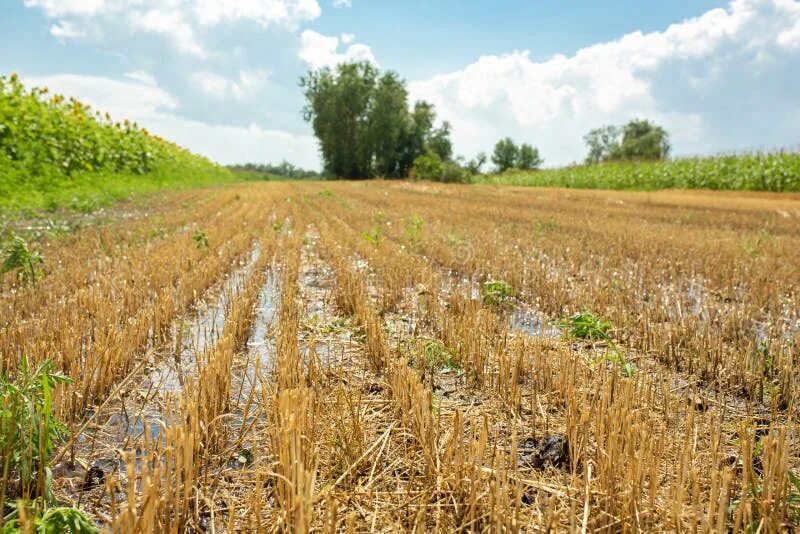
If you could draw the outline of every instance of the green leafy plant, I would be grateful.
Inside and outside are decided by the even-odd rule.
[[[574,314],[563,319],[557,323],[558,327],[566,331],[569,336],[573,338],[591,340],[601,340],[614,344],[609,335],[613,327],[611,321],[595,314],[588,310],[584,311]]]
[[[60,534],[64,533],[79,534],[95,534],[100,531],[83,512],[75,508],[65,507],[55,507],[46,510],[42,515],[37,514],[35,509],[31,511],[34,515],[29,522],[33,527],[33,531],[37,534]],[[23,532],[19,519],[12,517],[2,527],[0,534],[15,534]],[[17,515],[16,506],[12,514]],[[25,528],[25,532],[31,531]]]
[[[202,250],[206,250],[209,246],[209,241],[206,232],[199,230],[195,230],[192,235],[192,238],[195,242],[197,249]]]
[[[408,239],[411,243],[415,244],[421,241],[424,224],[424,220],[418,216],[412,216],[408,222],[406,226],[406,231]]]
[[[461,369],[462,365],[453,352],[440,341],[434,339],[424,340],[423,348],[424,364],[426,369],[440,370],[441,369]]]
[[[333,192],[327,188],[320,191],[319,191],[318,195],[322,197],[328,198],[333,196]]]
[[[274,221],[272,225],[272,228],[276,233],[281,231],[283,226],[282,222],[278,221]]]
[[[4,260],[2,268],[3,273],[16,271],[23,283],[35,285],[42,274],[40,267],[44,262],[42,256],[36,251],[29,248],[27,243],[21,236],[14,236],[4,252]]]
[[[63,438],[67,428],[55,418],[53,402],[54,388],[70,381],[68,377],[53,370],[53,364],[49,360],[34,366],[23,356],[14,376],[0,372],[0,466],[2,473],[0,480],[0,503],[6,503],[7,497],[17,498],[16,502],[4,510],[2,534],[20,533],[24,526],[27,533],[32,524],[34,532],[44,534],[70,532],[77,534],[92,534],[99,531],[80,510],[66,507],[50,507],[54,502],[52,491],[52,474],[47,466],[56,442]]]
[[[510,284],[500,280],[491,280],[484,282],[482,292],[482,302],[485,304],[498,307],[502,306],[513,307],[513,303],[509,300],[513,294],[513,289]]]
[[[46,484],[48,477],[46,467],[55,442],[62,437],[65,428],[55,417],[53,411],[53,390],[57,385],[69,382],[69,378],[52,370],[52,363],[48,360],[34,367],[23,357],[16,375],[13,379],[5,374],[0,374],[0,397],[2,401],[0,408],[0,464],[4,473],[0,497],[5,497],[10,489],[17,496],[36,495],[49,497],[49,488]]]
[[[593,341],[604,341],[610,349],[602,359],[616,365],[625,377],[633,377],[637,370],[634,364],[627,361],[615,343],[610,334],[613,329],[613,325],[611,321],[595,314],[587,309],[565,318],[555,324],[560,328],[571,338]]]
[[[373,244],[377,246],[380,241],[381,233],[381,227],[374,227],[373,229],[367,230],[362,233],[362,237],[368,242]]]

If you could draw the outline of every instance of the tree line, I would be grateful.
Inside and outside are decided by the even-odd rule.
[[[336,178],[352,179],[413,177],[452,182],[468,181],[470,176],[481,173],[489,158],[482,151],[470,160],[454,156],[451,138],[451,125],[446,120],[437,125],[434,105],[424,101],[416,101],[411,106],[405,82],[393,71],[383,72],[368,62],[357,62],[311,71],[299,80],[307,102],[303,110],[304,119],[310,123],[319,142],[324,175]],[[585,163],[638,159],[662,159],[667,157],[670,147],[667,131],[649,121],[636,119],[622,126],[605,126],[590,131],[584,138],[588,151]],[[494,172],[504,172],[510,169],[533,170],[540,168],[544,162],[537,148],[527,143],[516,144],[510,137],[497,141],[491,156]]]

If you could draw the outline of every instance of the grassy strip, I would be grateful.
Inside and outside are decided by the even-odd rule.
[[[128,199],[135,195],[165,189],[180,189],[222,183],[232,183],[242,180],[224,168],[211,165],[204,161],[198,163],[192,156],[159,162],[148,174],[123,173],[104,171],[87,171],[77,173],[71,176],[31,175],[10,165],[0,157],[0,213],[6,212],[10,215],[34,211],[56,211],[64,208],[88,213],[119,200]]]
[[[800,152],[777,152],[719,156],[704,158],[692,158],[652,162],[614,162],[592,165],[583,165],[536,171],[509,170],[501,174],[474,177],[477,183],[524,186],[635,190],[682,189],[740,190],[788,192],[800,190]]]

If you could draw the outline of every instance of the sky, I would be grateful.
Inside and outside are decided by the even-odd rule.
[[[26,83],[79,98],[119,119],[130,118],[156,133],[222,163],[289,161],[306,168],[320,168],[320,157],[312,129],[302,118],[303,96],[297,80],[308,70],[352,60],[364,60],[397,72],[407,81],[411,99],[425,99],[435,104],[438,120],[450,121],[455,153],[470,158],[480,151],[490,153],[496,140],[506,136],[538,147],[547,167],[581,161],[586,152],[582,136],[592,128],[645,117],[667,128],[675,155],[699,155],[733,151],[800,148],[800,0],[673,0],[666,2],[623,0],[538,1],[503,0],[0,0],[0,73],[17,72]]]

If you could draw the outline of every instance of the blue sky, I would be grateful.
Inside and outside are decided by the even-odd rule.
[[[289,160],[313,168],[320,164],[315,141],[300,112],[303,102],[297,79],[308,69],[360,58],[399,72],[408,81],[411,95],[435,103],[440,119],[452,122],[456,153],[469,157],[481,150],[489,152],[497,139],[506,135],[538,146],[548,165],[564,165],[584,156],[582,137],[591,127],[642,117],[651,118],[670,130],[676,155],[749,149],[796,148],[800,143],[800,1],[790,0],[736,0],[729,2],[674,0],[669,2],[595,1],[353,0],[4,0],[0,12],[0,72],[18,71],[25,81],[85,100],[119,118],[128,117],[161,134],[221,162]]]

